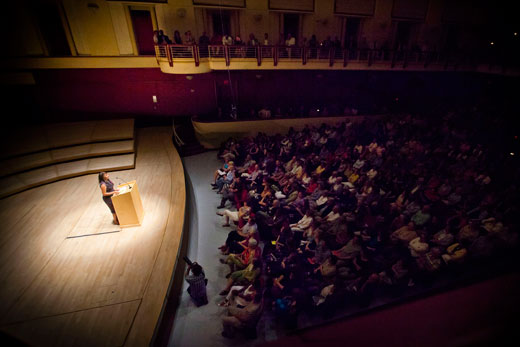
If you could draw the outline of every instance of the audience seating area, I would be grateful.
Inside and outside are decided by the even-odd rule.
[[[263,133],[238,140],[231,138],[222,145],[219,156],[225,162],[215,173],[213,187],[223,197],[217,213],[232,230],[220,250],[225,257],[219,260],[230,267],[227,285],[220,294],[228,296],[221,306],[234,306],[238,294],[241,306],[248,305],[241,291],[263,293],[264,307],[269,310],[289,328],[296,328],[299,314],[328,317],[335,311],[352,304],[367,308],[374,298],[397,298],[418,285],[422,288],[430,288],[441,279],[456,280],[469,272],[476,272],[503,257],[514,255],[518,248],[519,167],[509,142],[503,135],[504,126],[493,107],[445,112],[437,117],[405,114],[355,123],[345,122],[339,125],[308,126],[298,131],[291,129],[288,134],[269,136]],[[226,321],[223,336],[231,337]]]
[[[4,197],[33,187],[63,179],[103,171],[111,171],[135,168],[134,119],[124,119],[119,120],[95,121],[51,124],[40,127],[21,128],[8,134],[4,134],[2,147],[5,151],[0,154],[0,197]]]

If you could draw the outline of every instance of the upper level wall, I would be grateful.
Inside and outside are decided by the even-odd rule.
[[[111,14],[108,2],[97,0],[63,0],[62,2],[78,55],[89,55],[104,56],[119,55],[119,51],[114,28],[112,22]],[[98,8],[92,7],[94,3]]]
[[[166,3],[140,3],[99,0],[38,0],[55,4],[59,10],[72,54],[82,56],[106,56],[137,55],[137,50],[129,10],[132,5],[151,9],[152,21],[157,28],[163,30],[172,40],[175,29],[180,31],[182,38],[189,29],[197,40],[205,30],[210,37],[213,31],[212,24],[212,14],[219,13],[220,9],[214,6],[194,5],[194,0],[170,0]],[[415,27],[412,39],[419,47],[427,46],[431,49],[441,49],[448,34],[447,28],[449,25],[458,27],[456,41],[463,47],[474,48],[482,37],[477,29],[486,19],[485,12],[480,2],[462,1],[456,6],[449,0],[428,0],[425,19],[415,21]],[[231,35],[240,35],[244,41],[248,41],[249,33],[253,33],[259,40],[263,40],[264,33],[268,33],[271,45],[277,43],[283,28],[284,13],[289,12],[269,9],[269,0],[244,0],[245,7],[223,7],[222,10],[231,13]],[[22,0],[10,5],[11,25],[20,29],[23,40],[8,39],[8,53],[12,56],[48,55],[38,24],[38,19],[31,1]],[[336,0],[314,0],[314,12],[292,12],[300,15],[299,39],[305,38],[309,39],[314,33],[321,42],[329,36],[344,39],[346,24],[351,16],[335,13]],[[395,0],[375,0],[374,15],[360,16],[361,22],[359,41],[360,46],[372,47],[392,46],[396,31],[397,21],[402,19],[391,17]],[[11,35],[8,30],[4,30],[5,35]]]

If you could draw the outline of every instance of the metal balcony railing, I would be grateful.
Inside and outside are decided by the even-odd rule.
[[[458,53],[451,53],[432,51],[424,51],[420,52],[414,51],[379,49],[339,49],[332,47],[262,46],[228,45],[211,45],[207,46],[191,45],[155,45],[157,62],[166,61],[173,67],[175,61],[193,61],[196,66],[200,65],[200,60],[220,62],[225,60],[226,66],[230,66],[233,61],[256,61],[259,67],[265,62],[272,62],[275,67],[280,62],[300,62],[304,65],[310,62],[326,62],[331,66],[346,67],[350,62],[365,63],[369,66],[373,64],[388,63],[392,69],[397,66],[405,68],[411,64],[427,67],[431,64],[443,65],[445,67],[462,65],[474,65],[478,62],[498,65],[499,58],[487,56],[480,56]]]

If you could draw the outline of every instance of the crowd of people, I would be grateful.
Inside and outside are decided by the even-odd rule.
[[[430,284],[445,273],[464,271],[508,253],[518,245],[519,168],[512,153],[505,153],[491,133],[494,120],[486,118],[479,110],[458,113],[450,112],[442,117],[426,117],[403,115],[316,127],[305,126],[301,131],[290,130],[286,135],[269,136],[260,133],[255,137],[227,140],[218,153],[224,164],[215,173],[212,186],[222,198],[216,214],[222,216],[223,226],[231,228],[226,240],[220,247],[222,264],[229,268],[220,306],[226,307],[228,314],[223,320],[224,336],[232,337],[238,327],[253,335],[262,310],[269,309],[290,328],[296,327],[300,312],[320,312],[326,317],[347,303],[355,303],[365,308],[376,295],[398,295],[419,283]],[[470,117],[475,125],[468,127]]]
[[[227,33],[224,34],[216,33],[210,38],[204,31],[198,41],[192,36],[191,31],[186,31],[183,40],[178,30],[174,30],[174,37],[173,41],[165,34],[163,30],[156,30],[154,33],[154,42],[157,44],[170,44],[189,45],[198,44],[199,46],[218,45],[242,45],[255,46],[262,45],[267,46],[271,45],[286,46],[295,46],[315,48],[321,47],[328,48],[334,47],[340,49],[342,45],[337,35],[333,40],[329,35],[325,40],[321,41],[317,40],[316,35],[312,35],[310,39],[303,38],[298,43],[292,33],[285,34],[281,33],[277,41],[269,39],[269,33],[264,33],[263,38],[259,39],[252,33],[249,34],[247,41],[241,38],[239,34],[232,36]]]

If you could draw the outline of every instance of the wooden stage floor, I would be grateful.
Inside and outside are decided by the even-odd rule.
[[[183,168],[180,158],[172,144],[170,128],[147,128],[138,130],[136,169],[110,173],[112,180],[117,183],[116,175],[126,181],[137,179],[145,213],[143,224],[139,227],[121,229],[111,224],[112,217],[102,200],[96,174],[73,178],[35,188],[0,200],[0,330],[30,345],[79,345],[94,346],[149,345],[154,332],[177,258],[183,227],[186,195]]]

